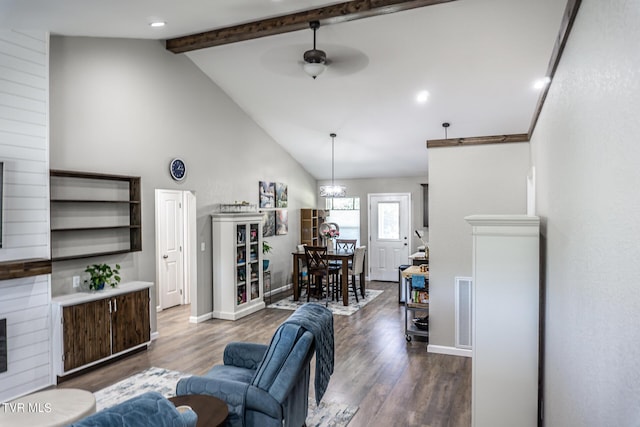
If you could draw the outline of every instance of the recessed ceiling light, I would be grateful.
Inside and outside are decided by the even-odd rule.
[[[426,103],[429,97],[429,92],[425,90],[423,90],[418,93],[416,97],[416,101],[421,104]]]
[[[148,24],[152,27],[157,28],[163,27],[167,24],[163,21],[155,21]]]
[[[541,89],[545,87],[551,81],[550,77],[544,77],[544,78],[537,80],[534,84],[534,88],[537,89]]]

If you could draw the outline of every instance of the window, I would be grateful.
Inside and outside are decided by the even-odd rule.
[[[325,207],[330,212],[326,222],[333,222],[339,225],[341,239],[356,239],[358,247],[360,239],[360,201],[359,197],[352,197],[350,198],[327,198]]]
[[[400,240],[400,206],[398,202],[378,202],[378,222],[377,226],[378,234],[378,239],[391,240]]]

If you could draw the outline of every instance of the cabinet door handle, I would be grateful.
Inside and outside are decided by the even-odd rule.
[[[112,306],[111,302],[113,301],[109,300],[108,302],[109,306],[109,313],[112,313]]]
[[[114,299],[113,301],[114,303],[114,312],[117,312],[117,300]]]

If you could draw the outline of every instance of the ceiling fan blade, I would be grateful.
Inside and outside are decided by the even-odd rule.
[[[327,47],[327,64],[328,68],[336,72],[340,75],[347,75],[355,73],[362,70],[368,66],[369,62],[369,58],[363,52],[351,47],[335,45],[336,46]]]
[[[262,54],[260,58],[260,64],[266,69],[274,73],[285,76],[300,78],[309,78],[301,69],[304,64],[303,57],[304,52],[308,50],[308,45],[304,44],[296,44],[280,46],[270,49]],[[327,53],[327,72],[330,71],[332,76],[341,76],[351,74],[366,68],[369,62],[369,58],[361,51],[351,47],[329,44],[320,47]]]
[[[303,63],[302,56],[309,46],[306,44],[296,44],[294,45],[285,45],[276,47],[268,50],[261,55],[260,60],[260,64],[267,70],[280,75],[292,77],[309,78],[302,71],[302,67]]]

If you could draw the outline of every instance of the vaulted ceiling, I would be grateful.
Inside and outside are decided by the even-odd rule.
[[[335,178],[422,176],[427,174],[427,140],[445,138],[444,122],[450,122],[447,138],[459,138],[528,133],[542,89],[534,89],[534,83],[546,75],[563,19],[566,2],[558,0],[457,0],[402,11],[335,23],[322,20],[317,34],[317,48],[324,50],[330,63],[326,71],[315,80],[303,73],[301,64],[304,51],[312,48],[313,34],[306,24],[299,30],[181,53],[193,61],[278,143],[318,179],[331,178],[331,132],[337,132]],[[0,0],[0,24],[1,28],[44,29],[56,35],[157,39],[165,40],[343,3],[317,0],[192,0],[185,2],[166,0]],[[165,27],[153,28],[148,25],[155,20],[166,21]],[[428,91],[426,102],[420,103],[416,98],[421,91]],[[377,1],[358,2],[373,7]]]

